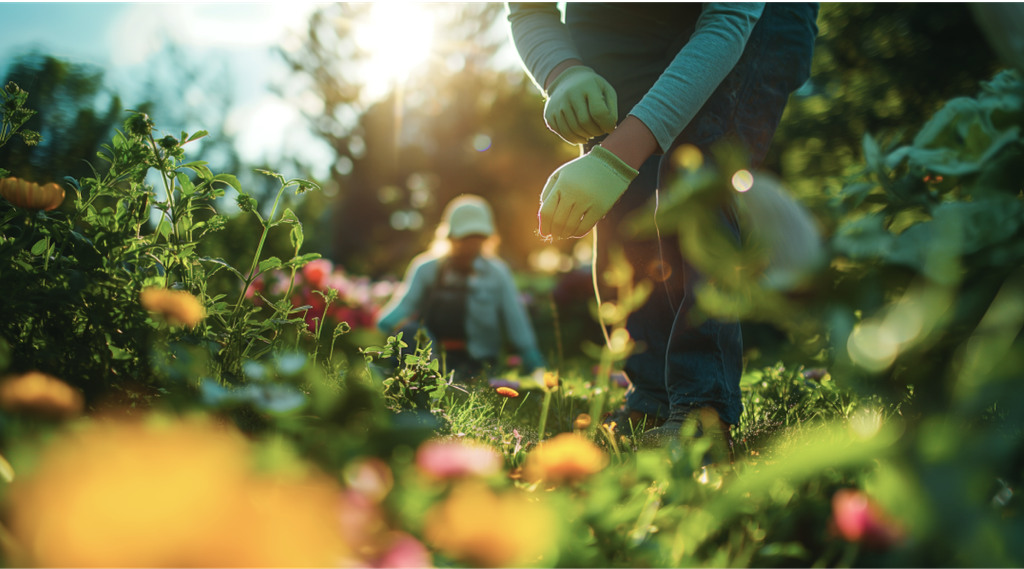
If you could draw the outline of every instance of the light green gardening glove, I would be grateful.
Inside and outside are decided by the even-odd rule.
[[[590,153],[563,165],[550,176],[541,194],[540,221],[541,236],[564,237],[581,237],[590,231],[608,212],[639,173],[605,148],[596,145]]]
[[[584,144],[591,138],[614,131],[617,121],[617,96],[613,87],[590,68],[585,66],[574,66],[568,68],[558,75],[548,88],[549,97],[545,104],[544,115],[547,126],[569,144]]]

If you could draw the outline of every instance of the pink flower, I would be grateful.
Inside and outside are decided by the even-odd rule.
[[[835,493],[832,500],[833,512],[833,522],[837,533],[844,539],[851,542],[858,542],[870,547],[884,549],[902,541],[904,534],[903,528],[896,522],[887,516],[880,506],[862,491],[853,489],[843,489]]]
[[[421,445],[417,453],[416,462],[421,471],[437,478],[453,478],[465,476],[487,476],[499,472],[503,466],[503,458],[498,452],[487,446],[480,444],[457,442],[428,441]]]
[[[433,566],[431,555],[425,546],[414,537],[404,532],[395,532],[389,535],[390,544],[385,553],[373,563],[373,567],[388,568],[425,568]]]
[[[310,262],[303,267],[302,272],[305,278],[314,288],[319,289],[324,288],[328,277],[334,269],[333,263],[329,260],[321,258],[322,259],[316,259]]]
[[[505,364],[509,367],[517,367],[522,364],[522,360],[521,356],[512,354],[508,356]]]

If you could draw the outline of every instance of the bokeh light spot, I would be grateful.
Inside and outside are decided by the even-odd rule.
[[[473,138],[472,145],[476,151],[481,152],[488,150],[491,146],[492,142],[491,138],[487,135],[483,134],[478,134]]]
[[[847,347],[850,358],[857,365],[871,372],[877,372],[886,369],[895,361],[899,348],[899,341],[894,335],[890,328],[875,322],[865,322],[855,327],[848,340]]]
[[[703,154],[696,146],[688,144],[684,144],[675,151],[672,156],[673,162],[677,167],[689,171],[694,171],[700,168],[704,162]]]
[[[746,192],[750,190],[753,184],[754,178],[750,171],[744,169],[736,172],[733,176],[731,181],[734,188],[739,192]]]

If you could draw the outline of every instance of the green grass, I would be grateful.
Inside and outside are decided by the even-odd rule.
[[[747,371],[740,380],[745,408],[738,424],[732,428],[736,460],[752,457],[756,460],[763,460],[798,436],[836,420],[847,421],[860,409],[879,409],[885,418],[893,411],[876,398],[864,398],[843,389],[828,375],[816,380],[804,378],[803,368],[788,369],[781,363],[771,367]],[[538,429],[544,394],[543,390],[532,377],[520,375],[513,371],[504,371],[499,377],[520,382],[519,397],[510,399],[500,396],[482,379],[462,392],[450,390],[442,406],[450,428],[445,430],[453,436],[481,441],[501,451],[512,466],[520,464],[524,454],[539,442]],[[588,411],[596,390],[590,362],[581,360],[570,363],[557,391],[553,394],[546,426],[546,438],[572,430],[573,422],[579,414]],[[604,413],[622,404],[626,389],[612,385]],[[638,432],[617,443],[619,451],[636,451],[638,447]],[[598,435],[597,442],[608,448],[608,440]]]

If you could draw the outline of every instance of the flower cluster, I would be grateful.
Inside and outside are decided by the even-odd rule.
[[[315,329],[318,322],[326,317],[327,324],[332,326],[346,321],[352,328],[370,328],[374,326],[376,314],[390,298],[399,283],[387,280],[374,282],[368,277],[350,275],[327,259],[316,259],[305,265],[295,276],[295,281],[291,288],[291,303],[294,307],[311,306],[305,313],[305,319],[310,329]],[[278,297],[288,293],[290,273],[278,270],[262,274],[255,280],[245,294],[258,305],[263,304],[263,297]],[[338,298],[328,306],[325,298],[332,290],[336,292]]]

